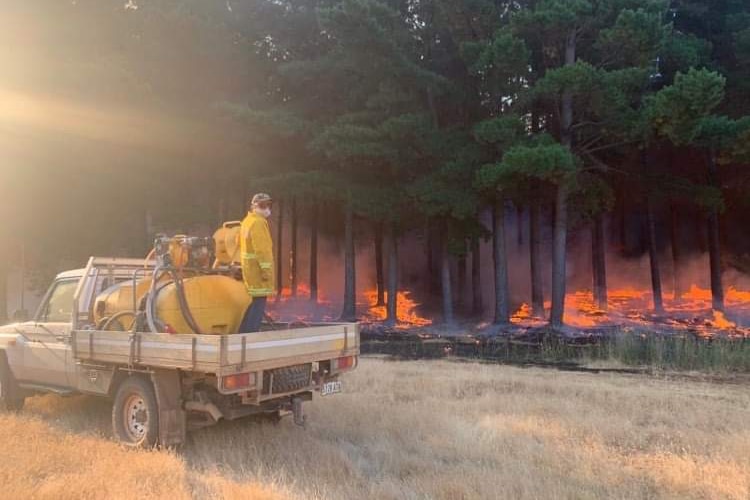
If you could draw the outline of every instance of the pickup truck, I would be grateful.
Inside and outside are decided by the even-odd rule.
[[[93,320],[93,302],[98,293],[115,284],[128,280],[135,281],[152,267],[152,262],[142,259],[92,257],[85,268],[59,274],[49,288],[33,320],[0,327],[0,406],[6,410],[21,410],[26,397],[37,393],[84,394],[109,397],[113,400],[112,421],[114,438],[131,447],[173,446],[184,442],[187,431],[215,424],[223,419],[232,420],[253,415],[279,420],[283,415],[293,414],[295,423],[303,425],[302,402],[311,400],[314,392],[329,396],[341,391],[340,375],[357,367],[359,352],[359,328],[356,323],[264,324],[260,332],[224,335],[184,333],[175,334],[134,331],[105,331],[97,328]]]

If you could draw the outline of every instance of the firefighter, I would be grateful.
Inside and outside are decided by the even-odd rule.
[[[272,200],[268,194],[258,193],[252,197],[250,210],[241,225],[240,236],[242,273],[244,282],[252,301],[243,318],[240,328],[240,333],[254,332],[259,331],[262,320],[265,314],[267,298],[275,293],[273,253],[273,245],[268,220],[271,214]]]

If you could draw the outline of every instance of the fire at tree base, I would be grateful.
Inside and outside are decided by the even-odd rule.
[[[519,305],[508,324],[497,325],[490,322],[460,321],[449,327],[427,317],[408,291],[399,291],[397,312],[399,320],[393,327],[386,323],[386,308],[377,304],[377,293],[374,289],[361,294],[358,303],[362,328],[362,352],[410,359],[421,358],[463,357],[512,363],[553,365],[576,369],[602,362],[630,369],[700,370],[722,372],[750,371],[750,323],[750,292],[729,288],[726,294],[726,313],[711,310],[711,291],[694,286],[678,298],[668,298],[664,301],[665,313],[654,314],[650,292],[631,288],[610,290],[607,311],[595,307],[591,291],[571,292],[566,298],[565,327],[550,329],[545,318],[534,318],[527,304]],[[309,301],[309,289],[302,283],[295,297],[286,289],[271,307],[271,313],[284,320],[310,321],[335,318],[340,306],[320,294],[316,304]]]

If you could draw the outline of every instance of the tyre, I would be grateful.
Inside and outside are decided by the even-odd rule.
[[[8,365],[4,352],[0,352],[0,410],[7,411],[18,411],[22,409],[26,398],[22,394],[21,390],[18,386]]]
[[[148,448],[153,447],[157,444],[159,427],[157,402],[153,385],[150,380],[137,376],[129,376],[122,381],[115,395],[112,414],[113,431],[116,439],[126,446],[136,448]]]

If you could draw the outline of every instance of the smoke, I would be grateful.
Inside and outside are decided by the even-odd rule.
[[[414,230],[399,238],[399,289],[409,291],[414,299],[422,304],[419,312],[430,317],[440,316],[440,289],[432,286],[436,281],[439,285],[439,262],[435,262],[432,271],[428,268],[428,248],[426,235],[421,230]],[[528,214],[506,211],[506,246],[508,257],[509,286],[511,295],[511,308],[514,310],[531,301]],[[670,246],[666,243],[659,251],[659,259],[663,298],[668,301],[674,299],[675,282],[683,294],[692,288],[710,289],[708,254],[689,247],[683,248],[679,270],[676,274]],[[608,290],[613,291],[631,289],[643,291],[648,298],[651,292],[651,276],[649,256],[646,252],[634,257],[627,257],[617,250],[615,242],[608,238],[606,261]],[[320,236],[318,261],[320,294],[331,310],[336,310],[343,301],[344,251],[343,239]],[[590,230],[587,225],[570,230],[568,245],[567,278],[567,290],[569,294],[592,290],[592,250]],[[361,302],[365,292],[376,288],[376,274],[374,240],[367,231],[361,231],[356,242],[357,291]],[[493,313],[494,293],[494,271],[492,257],[492,242],[488,239],[480,244],[481,268],[479,273],[483,300],[482,319],[491,319]],[[472,299],[472,258],[467,254],[466,279],[463,290],[458,287],[459,261],[453,257],[451,273],[455,302],[464,304],[457,314],[470,315]],[[542,247],[541,262],[545,300],[549,300],[551,285],[551,259],[552,227],[545,223],[541,233]],[[297,254],[298,283],[309,284],[309,228],[299,225]],[[750,276],[728,267],[723,274],[724,289],[750,290]],[[283,238],[284,272],[283,287],[290,287],[290,248],[291,236],[288,216],[286,216]],[[488,214],[482,214],[482,221],[489,228]],[[612,234],[611,221],[607,221],[606,234]],[[387,255],[384,259],[384,270],[387,276]]]

